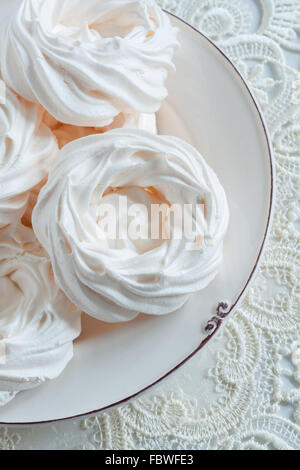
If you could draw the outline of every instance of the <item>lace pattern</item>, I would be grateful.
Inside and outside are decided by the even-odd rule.
[[[0,428],[0,449],[62,449],[66,448],[99,449],[300,449],[300,307],[299,266],[300,130],[300,0],[157,0],[160,5],[191,23],[216,42],[238,67],[260,104],[273,142],[277,179],[277,190],[274,218],[271,236],[258,275],[241,307],[233,314],[208,346],[158,389],[131,403],[93,418],[32,428]]]

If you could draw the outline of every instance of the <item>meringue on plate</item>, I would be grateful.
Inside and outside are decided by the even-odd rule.
[[[91,127],[75,126],[68,124],[64,124],[58,121],[46,111],[43,120],[46,125],[51,129],[56,138],[60,149],[69,143],[80,138],[95,134],[101,134],[110,130],[121,128],[133,128],[145,130],[157,134],[157,126],[155,113],[149,114],[142,113],[140,114],[126,114],[120,113],[109,126],[101,127]]]
[[[38,184],[46,177],[58,151],[56,140],[50,130],[42,123],[43,111],[39,105],[27,102],[23,99],[16,96],[13,92],[6,88],[5,93],[5,103],[0,105],[0,221],[0,228],[14,222],[22,216],[27,203],[28,191]]]
[[[69,299],[82,310],[95,317],[107,322],[127,321],[137,316],[139,312],[157,315],[170,313],[183,305],[191,294],[204,288],[212,281],[218,272],[222,259],[223,240],[228,226],[229,213],[225,193],[216,175],[194,147],[175,137],[157,136],[144,131],[120,129],[80,139],[67,145],[61,150],[58,161],[41,192],[32,217],[34,230],[40,242],[50,256],[56,280]],[[195,236],[194,243],[201,241],[198,250],[190,250],[190,243],[185,237],[177,238],[174,231],[170,231],[169,237],[152,238],[145,233],[139,238],[107,234],[101,216],[104,203],[116,208],[120,225],[127,213],[117,212],[125,196],[130,208],[135,204],[148,208],[154,204],[171,208],[176,204],[191,206],[202,205],[206,208],[198,220],[194,214],[192,223],[202,229]],[[141,209],[136,221],[142,230],[149,224],[148,213]],[[165,218],[171,217],[167,210]]]
[[[73,356],[73,340],[79,336],[81,329],[80,312],[65,296],[59,289],[54,281],[50,260],[38,243],[32,230],[18,224],[0,230],[0,405],[10,401],[17,392],[35,387],[47,380],[55,378],[63,371]]]
[[[0,34],[1,49],[0,54],[1,74],[8,85],[27,100],[39,103],[60,122],[81,126],[102,127],[111,124],[114,118],[121,113],[151,113],[156,112],[167,95],[165,84],[169,71],[174,68],[172,61],[174,52],[178,45],[177,38],[177,29],[173,27],[167,15],[159,8],[154,0],[51,0],[22,0],[3,25]]]
[[[15,397],[17,393],[15,392],[1,392],[0,390],[0,407],[1,407],[7,404]]]

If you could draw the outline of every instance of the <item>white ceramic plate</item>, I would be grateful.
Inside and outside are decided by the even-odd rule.
[[[220,302],[228,302],[226,313],[232,311],[245,294],[259,261],[270,225],[273,191],[273,173],[270,146],[265,128],[257,106],[242,78],[227,58],[206,38],[194,29],[177,18],[172,16],[173,23],[180,29],[181,47],[176,57],[177,72],[169,78],[169,103],[164,105],[158,117],[160,131],[187,138],[196,145],[216,172],[225,188],[229,201],[231,216],[230,225],[224,248],[224,262],[220,273],[212,284],[204,291],[192,297],[185,307],[173,314],[162,317],[141,316],[131,323],[109,325],[84,316],[82,337],[75,343],[75,357],[61,377],[34,390],[21,393],[9,404],[0,410],[0,422],[8,424],[42,422],[70,418],[106,409],[132,398],[164,378],[202,348],[221,324],[224,308],[217,309]]]

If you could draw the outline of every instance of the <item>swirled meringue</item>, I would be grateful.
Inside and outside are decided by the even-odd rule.
[[[149,114],[142,113],[140,114],[126,114],[120,113],[113,121],[110,125],[103,127],[91,127],[75,126],[59,122],[48,113],[46,112],[43,120],[47,126],[51,129],[57,140],[60,149],[72,141],[95,134],[101,134],[113,129],[126,128],[141,129],[157,134],[157,126],[155,113]]]
[[[26,227],[32,228],[32,216],[33,210],[37,202],[39,193],[42,188],[46,183],[47,182],[47,178],[46,177],[43,181],[30,190],[28,194],[27,203],[23,214],[21,218],[21,220],[22,224]]]
[[[49,180],[42,190],[33,213],[33,227],[40,242],[49,253],[57,282],[71,301],[87,313],[99,319],[109,322],[125,321],[134,318],[139,312],[158,315],[172,312],[184,304],[190,294],[204,288],[217,274],[222,258],[223,239],[227,229],[229,214],[225,193],[217,177],[194,147],[175,137],[155,136],[142,130],[112,130],[104,134],[91,136],[73,142],[64,147],[57,164],[49,176]],[[103,203],[118,204],[121,196],[126,195],[131,204],[138,202],[148,206],[155,202],[159,204],[204,204],[206,214],[201,218],[203,241],[199,250],[189,252],[187,239],[176,239],[172,233],[170,239],[146,240],[114,239],[107,237],[99,221],[99,209]],[[145,224],[146,220],[141,217],[138,223]]]
[[[173,67],[172,58],[177,45],[177,29],[172,26],[168,17],[157,5],[154,0],[63,0],[23,0],[17,10],[12,13],[0,36],[1,50],[0,54],[1,72],[5,81],[19,94],[28,100],[42,104],[58,121],[79,126],[103,127],[110,124],[119,113],[151,113],[156,112],[167,95],[165,84],[168,73]]]
[[[6,87],[5,104],[0,104],[0,219],[0,228],[14,222],[22,215],[26,206],[28,197],[28,191],[45,178],[56,156],[58,149],[56,141],[49,129],[42,122],[43,111],[39,105],[29,103],[18,97]]]
[[[0,392],[0,407],[1,407],[9,403],[16,395],[16,393],[14,392]]]
[[[15,393],[38,386],[46,380],[55,378],[62,372],[73,356],[73,340],[79,336],[81,328],[80,321],[80,311],[70,303],[54,282],[50,261],[44,251],[40,246],[31,230],[21,225],[11,226],[0,230],[0,399],[3,404],[13,398]]]

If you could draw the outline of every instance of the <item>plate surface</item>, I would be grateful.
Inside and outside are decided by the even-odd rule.
[[[31,391],[21,393],[8,405],[0,409],[0,422],[13,424],[52,421],[86,414],[111,407],[132,397],[159,381],[179,366],[203,346],[209,336],[204,327],[213,316],[219,303],[226,300],[231,311],[243,297],[259,261],[270,223],[273,191],[273,174],[270,147],[264,125],[256,104],[243,80],[230,62],[208,39],[176,17],[171,16],[172,21],[180,30],[181,47],[176,56],[177,72],[171,75],[168,83],[169,97],[158,116],[160,132],[186,138],[197,147],[216,172],[226,191],[230,207],[231,220],[224,248],[224,260],[221,271],[213,283],[202,292],[192,297],[185,307],[170,315],[162,317],[153,317],[141,315],[133,322],[111,325],[83,316],[83,334],[75,343],[74,359],[62,375],[57,379]],[[0,18],[4,14],[0,7]]]

